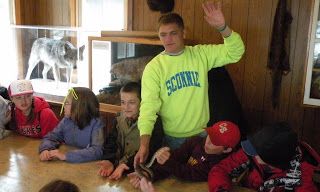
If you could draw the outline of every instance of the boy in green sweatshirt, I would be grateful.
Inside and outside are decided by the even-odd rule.
[[[207,76],[210,69],[223,66],[230,63],[238,62],[244,53],[244,45],[239,34],[233,31],[227,26],[221,7],[221,2],[204,2],[203,9],[205,13],[205,19],[209,25],[213,27],[220,32],[224,40],[224,44],[216,45],[207,45],[185,46],[183,38],[184,36],[184,25],[183,20],[177,13],[170,13],[160,17],[158,30],[160,39],[165,49],[165,50],[148,63],[143,73],[142,80],[142,100],[140,110],[140,115],[138,121],[138,126],[140,133],[140,147],[134,159],[135,164],[142,163],[146,160],[149,152],[149,147],[150,138],[158,113],[161,117],[164,129],[166,144],[172,149],[178,148],[187,138],[197,135],[207,135],[203,130],[206,126],[209,119],[208,86],[208,80]]]

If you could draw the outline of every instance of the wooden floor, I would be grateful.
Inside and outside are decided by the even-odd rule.
[[[113,192],[140,191],[132,188],[127,178],[125,178],[117,182],[111,182],[107,179],[101,177],[96,174],[98,169],[96,162],[77,164],[72,164],[60,161],[43,162],[39,161],[38,148],[40,140],[29,138],[15,134],[11,134],[10,136],[0,141],[0,192],[36,192],[44,185],[50,181],[57,178],[67,180],[77,184],[82,192],[104,192],[108,191]],[[154,184],[157,192],[167,191],[182,192],[195,192],[208,191],[207,184],[206,182],[182,182],[172,178],[157,182]],[[234,191],[246,192],[246,189],[238,188]],[[64,145],[61,150],[69,150]]]

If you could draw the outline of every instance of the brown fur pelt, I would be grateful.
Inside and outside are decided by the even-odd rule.
[[[276,11],[273,26],[272,37],[271,41],[269,54],[268,67],[271,71],[272,77],[272,83],[273,87],[272,94],[272,102],[273,108],[278,107],[281,88],[282,74],[286,74],[290,71],[290,67],[289,58],[286,50],[287,46],[286,47],[287,42],[286,42],[289,26],[292,21],[292,17],[290,13],[287,9],[287,0],[279,0]]]
[[[167,13],[172,11],[174,7],[174,0],[147,0],[147,3],[150,9],[150,10],[155,11],[160,11],[160,13]]]
[[[135,58],[125,59],[117,63],[115,63],[111,66],[111,70],[110,72],[113,77],[114,77],[116,78],[108,85],[113,86],[122,86],[126,83],[131,81],[135,82],[139,82],[141,79],[143,71],[148,62],[154,57],[152,56],[142,56],[144,57],[139,57]]]

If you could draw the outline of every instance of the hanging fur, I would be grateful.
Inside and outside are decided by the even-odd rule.
[[[281,88],[282,74],[286,74],[290,71],[290,67],[288,55],[286,51],[286,40],[289,26],[292,21],[292,17],[289,11],[287,11],[287,0],[279,0],[277,7],[273,26],[272,37],[270,47],[269,56],[268,67],[271,71],[272,75],[272,87],[273,85],[272,94],[272,100],[273,108],[277,107],[279,103],[280,92]]]
[[[167,13],[172,11],[174,7],[174,0],[147,0],[147,3],[150,9],[150,10],[155,11],[160,11],[160,13]]]

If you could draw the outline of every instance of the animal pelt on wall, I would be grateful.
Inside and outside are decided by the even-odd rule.
[[[290,71],[290,67],[289,58],[286,49],[286,41],[289,28],[293,18],[292,18],[291,14],[287,9],[287,0],[279,0],[276,11],[274,19],[273,29],[272,34],[269,55],[268,67],[271,71],[272,79],[272,102],[273,108],[278,107],[279,103],[280,93],[281,89],[282,75],[286,75]]]
[[[150,9],[150,10],[155,11],[160,11],[160,13],[167,13],[172,11],[174,7],[174,0],[147,0],[147,3]]]

